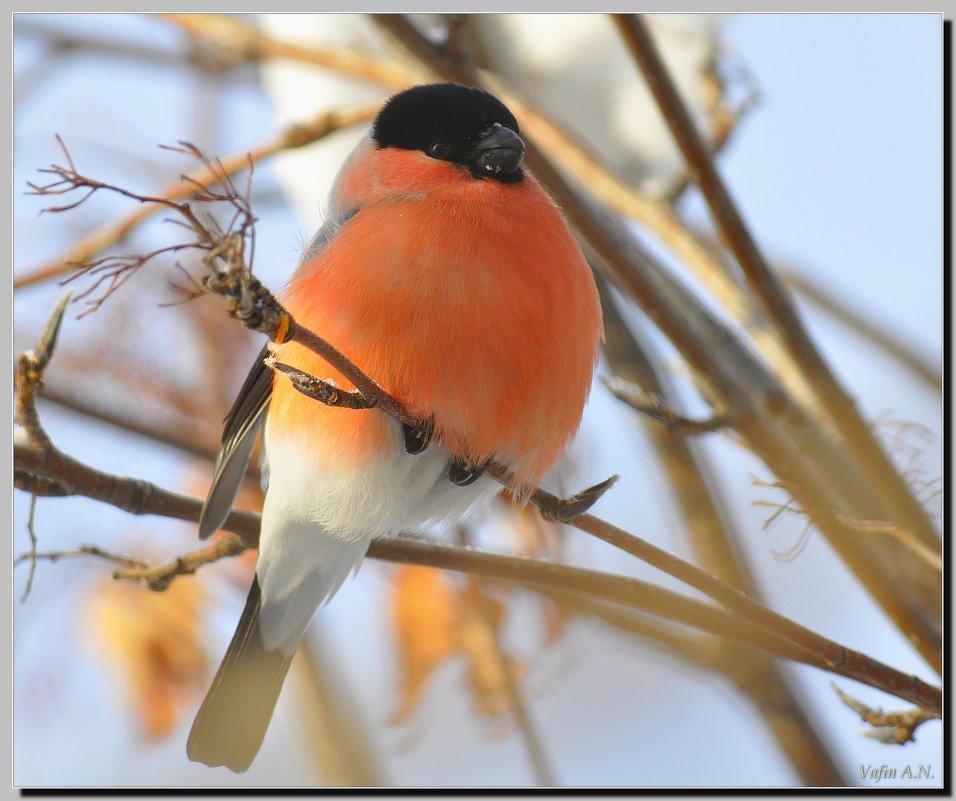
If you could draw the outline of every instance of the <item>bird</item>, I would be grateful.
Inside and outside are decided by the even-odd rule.
[[[294,341],[264,347],[225,420],[222,443],[198,527],[205,539],[223,525],[247,468],[258,431],[262,430],[265,493],[255,576],[234,636],[193,723],[186,748],[189,759],[243,773],[259,752],[290,662],[315,612],[362,563],[371,540],[428,525],[454,522],[502,489],[483,469],[492,459],[511,470],[510,490],[521,499],[550,473],[578,429],[596,367],[603,328],[599,298],[591,270],[559,208],[524,165],[525,146],[516,118],[498,98],[480,88],[447,82],[414,86],[388,98],[335,178],[322,227],[305,248],[297,269],[278,297],[293,319],[328,340],[405,407],[419,425],[404,424],[376,409],[329,408],[297,391],[289,380],[265,364],[267,355],[347,391],[355,386],[318,355]]]

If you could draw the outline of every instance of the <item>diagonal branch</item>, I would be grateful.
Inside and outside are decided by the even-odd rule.
[[[93,403],[78,395],[69,393],[55,387],[45,386],[37,393],[40,399],[89,418],[169,446],[195,457],[211,462],[215,460],[219,442],[211,437],[199,437],[191,425],[180,428],[163,428],[153,419],[139,419],[128,411],[125,405],[117,404],[121,411]],[[250,465],[250,473],[257,473],[255,466]]]
[[[773,261],[773,268],[778,274],[781,280],[798,294],[836,320],[845,325],[896,360],[937,391],[942,389],[941,363],[914,346],[903,341],[890,330],[882,327],[872,321],[873,316],[843,300],[834,289],[823,285],[810,275],[808,270],[775,257]],[[700,229],[694,229],[693,235],[714,257],[723,252],[723,246],[716,238]]]

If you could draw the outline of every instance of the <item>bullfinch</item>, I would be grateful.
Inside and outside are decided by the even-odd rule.
[[[497,98],[478,88],[445,83],[413,87],[390,98],[339,172],[331,194],[326,221],[309,245],[280,299],[295,319],[333,344],[423,422],[409,428],[380,411],[330,408],[298,392],[287,378],[257,361],[226,419],[222,445],[200,523],[200,537],[207,538],[224,523],[246,469],[257,432],[263,428],[265,492],[256,575],[234,636],[193,725],[186,748],[190,760],[245,771],[258,752],[289,665],[315,611],[361,563],[372,538],[456,519],[501,488],[481,468],[492,458],[514,471],[513,489],[519,496],[541,481],[557,462],[578,427],[591,384],[602,331],[600,304],[591,272],[559,209],[522,164],[525,149],[515,117]],[[278,360],[349,390],[354,386],[318,356],[295,342],[268,347]]]

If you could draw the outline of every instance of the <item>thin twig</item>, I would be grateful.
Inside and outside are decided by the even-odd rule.
[[[38,342],[36,348],[22,353],[17,363],[15,379],[15,411],[16,419],[26,434],[33,448],[41,452],[48,450],[51,446],[50,440],[40,422],[36,407],[36,394],[43,384],[43,375],[53,355],[66,307],[72,296],[72,291],[68,291],[60,300],[54,309]]]
[[[853,518],[841,512],[830,512],[826,510],[815,512],[815,516],[831,515],[841,524],[862,532],[881,534],[891,537],[912,550],[935,572],[942,574],[943,565],[940,555],[925,547],[913,538],[909,532],[897,523],[891,521],[871,520],[861,520]]]
[[[377,398],[368,398],[358,390],[350,391],[340,389],[330,382],[311,376],[289,365],[277,361],[272,355],[263,360],[267,367],[288,377],[294,388],[303,394],[325,405],[336,408],[361,409],[365,410],[373,408],[377,402]]]
[[[710,128],[709,135],[713,158],[721,153],[739,128],[740,123],[746,114],[756,106],[760,98],[759,91],[751,74],[740,64],[736,64],[738,76],[744,80],[746,88],[743,99],[732,106],[726,105],[727,84],[718,67],[720,48],[714,40],[710,44],[708,60],[701,77],[708,91],[707,95],[710,102],[706,104]],[[690,184],[690,178],[685,169],[672,185],[661,192],[659,196],[672,206],[676,204]]]
[[[248,549],[248,545],[239,537],[217,537],[213,542],[206,546],[156,566],[148,563],[115,571],[113,577],[117,579],[130,579],[138,581],[152,591],[164,591],[176,576],[193,575],[199,567],[213,563],[222,559],[238,555]]]
[[[886,744],[903,745],[909,742],[915,742],[915,730],[924,723],[930,720],[937,720],[941,717],[939,713],[920,708],[899,712],[885,712],[880,708],[871,708],[841,690],[836,684],[831,682],[833,688],[841,700],[851,709],[858,714],[863,721],[874,727],[864,732],[865,736]]]
[[[192,155],[203,163],[215,181],[223,187],[219,192],[186,176],[193,188],[193,197],[200,203],[224,203],[232,210],[232,217],[225,229],[208,214],[199,215],[190,202],[177,202],[163,196],[144,195],[85,176],[78,171],[65,145],[57,136],[68,166],[54,165],[40,172],[52,174],[58,179],[45,185],[30,184],[34,194],[45,196],[69,194],[81,189],[88,193],[73,203],[44,209],[55,213],[70,210],[87,201],[97,190],[109,191],[137,201],[147,207],[163,207],[175,212],[183,219],[173,221],[192,233],[192,239],[184,243],[157,249],[145,254],[114,258],[108,257],[73,265],[78,273],[74,276],[103,274],[93,285],[81,293],[81,297],[88,297],[105,280],[108,284],[100,296],[87,301],[96,310],[131,274],[160,254],[187,249],[205,251],[204,262],[210,266],[218,260],[228,267],[236,263],[246,264],[247,246],[251,254],[256,221],[246,197],[240,195],[220,162],[207,159],[194,145],[180,141],[179,147],[167,149]],[[250,268],[246,268],[247,281],[253,281]]]
[[[716,414],[704,419],[692,419],[679,414],[659,395],[645,392],[638,385],[620,378],[599,376],[600,380],[614,396],[636,410],[647,416],[664,424],[668,432],[680,435],[696,435],[715,432],[733,425],[729,415]]]
[[[783,503],[761,500],[754,501],[753,505],[775,508],[774,512],[763,524],[763,530],[767,531],[783,514],[788,513],[806,517],[813,524],[823,520],[830,520],[849,529],[868,534],[881,534],[892,538],[904,548],[911,552],[937,574],[942,575],[942,559],[937,553],[923,546],[911,536],[907,530],[899,524],[891,521],[875,520],[860,520],[837,510],[821,509],[810,511],[802,508],[791,494],[788,500]],[[781,482],[768,482],[752,477],[753,485],[781,489],[789,493],[788,488]],[[803,547],[800,543],[785,554],[773,554],[788,561]],[[806,529],[800,540],[806,536]]]
[[[130,565],[141,568],[148,568],[150,564],[147,560],[135,557],[128,556],[109,551],[98,546],[86,545],[75,548],[44,552],[30,552],[19,555],[14,561],[14,567],[26,560],[33,562],[40,560],[53,563],[66,558],[93,557],[124,565]]]
[[[37,494],[32,494],[30,500],[29,514],[26,526],[31,544],[29,552],[25,556],[29,559],[30,567],[26,586],[21,597],[21,603],[25,602],[31,591],[36,571],[38,556],[37,548],[38,544],[38,539],[36,535],[34,526],[37,501]]]

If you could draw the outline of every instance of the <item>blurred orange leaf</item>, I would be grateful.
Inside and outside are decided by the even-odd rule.
[[[391,722],[397,725],[407,721],[422,693],[427,680],[442,662],[452,657],[463,657],[467,664],[467,679],[477,715],[485,718],[503,715],[511,709],[508,669],[515,675],[521,668],[517,661],[502,655],[498,642],[498,635],[507,610],[502,602],[487,595],[478,581],[469,580],[460,589],[446,572],[415,566],[402,566],[396,572],[394,584],[393,621],[398,642],[399,680],[399,709],[391,716]]]
[[[412,711],[426,680],[440,663],[454,653],[457,647],[454,620],[456,605],[453,588],[448,577],[443,571],[411,565],[396,569],[393,588],[394,600],[392,607],[393,623],[398,642],[400,689],[399,709],[392,715],[391,722],[397,724],[404,722]]]
[[[501,625],[504,619],[505,607],[502,602],[487,595],[477,580],[469,579],[458,599],[458,638],[460,647],[468,660],[468,680],[478,717],[497,717],[511,710],[511,695],[509,686],[523,669],[518,661],[502,653],[499,643],[499,636]]]
[[[108,579],[94,586],[80,612],[82,627],[110,672],[116,676],[121,703],[132,708],[143,737],[153,740],[167,736],[177,724],[183,713],[191,711],[197,698],[206,687],[208,667],[200,614],[207,601],[201,583],[190,578],[173,582],[165,592],[153,593],[133,583]]]

